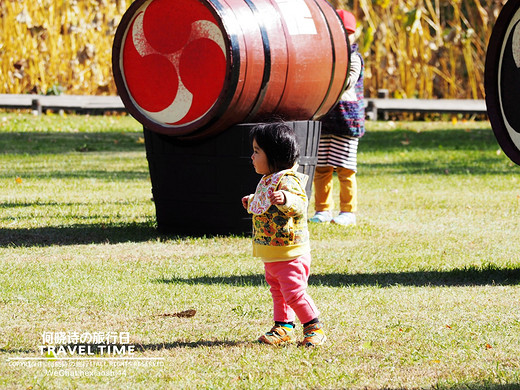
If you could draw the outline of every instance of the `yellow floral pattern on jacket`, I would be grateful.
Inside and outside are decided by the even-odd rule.
[[[305,185],[307,176],[297,172],[288,170],[279,181],[277,189],[283,191],[287,202],[283,205],[272,205],[262,214],[252,216],[253,222],[253,240],[254,246],[268,246],[274,249],[274,257],[278,253],[280,258],[284,258],[284,246],[288,250],[291,248],[302,248],[302,251],[308,252],[308,245],[309,237],[307,225],[307,213],[308,201],[305,189]],[[274,248],[279,247],[279,252]]]

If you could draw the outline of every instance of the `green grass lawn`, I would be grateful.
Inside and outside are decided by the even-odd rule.
[[[502,153],[487,122],[367,122],[367,133],[359,145],[359,199],[358,226],[348,227],[310,225],[314,260],[309,289],[321,312],[329,342],[321,348],[307,349],[296,346],[273,348],[254,343],[272,325],[271,300],[260,260],[252,258],[250,238],[238,236],[204,238],[163,236],[155,230],[155,213],[141,126],[128,116],[40,116],[0,112],[0,388],[17,389],[105,388],[120,389],[206,388],[211,389],[420,389],[520,389],[520,169]],[[43,334],[127,334],[130,340],[117,344],[136,347],[132,360],[105,360],[98,350],[94,360],[55,360],[51,353],[46,360],[28,360],[42,357]],[[94,342],[55,344],[99,348]],[[195,316],[182,316],[185,310],[196,310]]]

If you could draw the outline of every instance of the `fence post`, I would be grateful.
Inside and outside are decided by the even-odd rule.
[[[41,115],[42,113],[42,108],[41,101],[38,99],[33,99],[31,102],[31,107],[33,115]]]

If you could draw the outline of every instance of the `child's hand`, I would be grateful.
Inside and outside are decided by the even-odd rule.
[[[283,205],[286,203],[286,199],[285,195],[283,191],[274,191],[269,197],[271,204],[276,205]]]
[[[248,202],[250,195],[249,195],[242,197],[242,203],[243,207],[247,210],[248,204]]]

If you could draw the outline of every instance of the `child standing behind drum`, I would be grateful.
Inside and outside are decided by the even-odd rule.
[[[361,56],[357,50],[357,44],[354,44],[354,33],[356,29],[356,20],[352,13],[342,10],[337,11],[343,22],[351,43],[350,71],[346,88],[337,105],[326,115],[321,119],[322,129],[318,151],[318,161],[314,178],[315,207],[316,213],[310,220],[311,222],[324,223],[332,222],[341,225],[356,225],[357,197],[357,183],[356,178],[358,141],[365,134],[364,84],[363,76],[364,66]],[[337,216],[333,216],[333,175],[334,169],[337,173],[340,186],[340,211]]]

